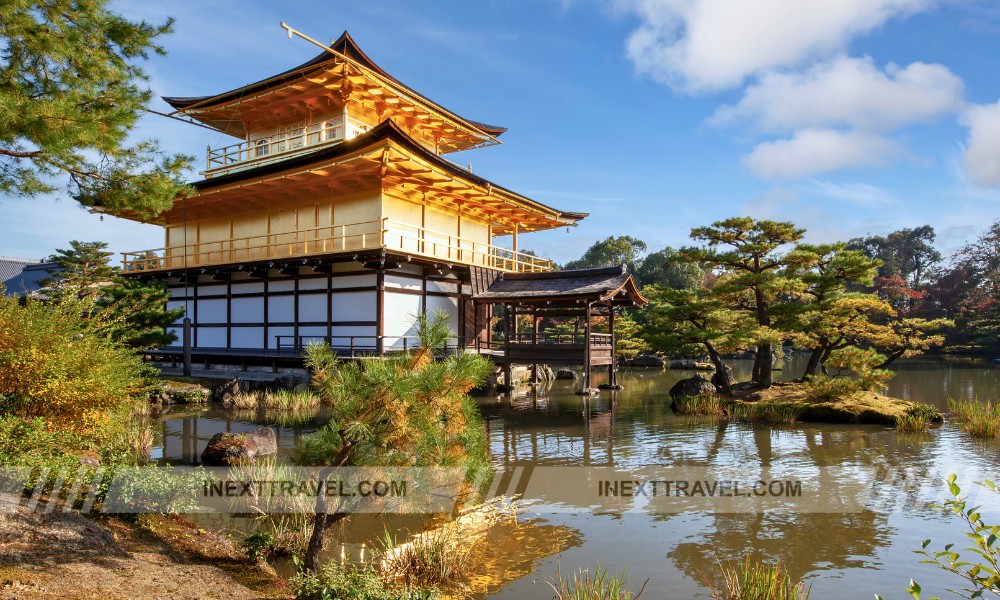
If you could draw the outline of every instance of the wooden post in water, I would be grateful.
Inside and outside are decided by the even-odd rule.
[[[191,343],[192,323],[190,317],[185,317],[183,320],[183,341],[183,370],[182,372],[184,377],[190,377],[192,373],[191,358]]]

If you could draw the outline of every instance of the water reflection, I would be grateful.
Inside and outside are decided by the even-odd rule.
[[[478,562],[485,568],[472,582],[478,598],[549,597],[543,580],[585,567],[628,568],[637,587],[648,578],[647,597],[687,598],[705,594],[705,577],[712,577],[721,561],[738,560],[750,553],[783,560],[793,575],[804,576],[813,586],[813,600],[868,597],[877,592],[888,598],[904,598],[903,586],[912,576],[934,595],[955,584],[948,576],[920,563],[912,552],[924,538],[963,543],[961,532],[954,522],[926,507],[940,490],[932,479],[956,471],[968,479],[999,478],[996,441],[974,442],[948,424],[926,435],[902,435],[882,426],[803,424],[775,427],[757,427],[674,415],[666,393],[685,372],[634,370],[620,374],[625,390],[586,400],[574,394],[576,382],[561,380],[514,397],[479,397],[494,460],[503,468],[608,467],[628,472],[679,465],[740,474],[745,480],[789,473],[808,478],[825,469],[836,469],[848,478],[871,486],[866,510],[841,514],[796,511],[792,508],[754,513],[666,512],[654,503],[628,502],[628,512],[585,496],[549,507],[541,497],[526,517],[532,527],[492,533]],[[996,398],[1000,389],[1000,371],[983,361],[919,359],[900,362],[888,393],[945,408],[947,398]],[[218,431],[244,431],[279,421],[265,414],[238,415],[203,407],[171,410],[164,415],[159,443],[164,460],[184,464],[196,462],[207,440]],[[331,531],[330,557],[357,556],[391,530],[399,539],[433,524],[433,516],[359,515]],[[284,453],[323,420],[277,424],[279,446]],[[801,357],[793,357],[777,377],[792,380],[801,372]],[[739,379],[749,375],[750,361],[737,361],[733,370]],[[1000,521],[1000,509],[995,502],[987,506],[993,522]]]

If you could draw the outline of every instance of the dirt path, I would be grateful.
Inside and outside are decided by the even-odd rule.
[[[0,599],[174,599],[222,598],[236,600],[263,598],[290,598],[291,594],[285,583],[266,567],[250,563],[233,550],[227,538],[198,529],[193,523],[175,517],[146,517],[142,527],[114,519],[91,520],[75,512],[51,512],[29,511],[14,502],[14,497],[0,495]]]

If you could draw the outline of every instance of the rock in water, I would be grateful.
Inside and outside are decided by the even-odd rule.
[[[663,358],[653,353],[643,352],[633,358],[630,364],[635,367],[651,367],[664,368],[665,362]]]
[[[564,368],[560,369],[556,372],[555,379],[571,380],[575,380],[579,377],[577,373],[571,369]]]
[[[234,397],[244,390],[244,386],[242,380],[239,378],[233,378],[220,386],[214,391],[213,400],[222,402],[227,405],[232,403]]]
[[[717,394],[716,387],[708,380],[704,378],[700,373],[690,378],[680,380],[670,389],[669,393],[671,397],[695,396],[706,394]]]
[[[241,434],[225,433],[219,433],[212,436],[201,456],[202,463],[206,466],[228,466],[252,461],[260,456],[275,454],[277,450],[276,433],[269,427],[262,428]]]

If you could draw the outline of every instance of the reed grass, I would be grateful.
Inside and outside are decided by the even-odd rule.
[[[748,555],[743,562],[722,567],[722,582],[717,586],[706,579],[712,598],[716,600],[807,600],[810,594],[810,588],[800,581],[795,581],[783,567],[781,562],[774,563],[755,560]]]
[[[582,569],[574,574],[571,580],[558,572],[555,579],[549,579],[545,581],[553,590],[555,600],[638,600],[642,595],[648,580],[634,596],[628,585],[627,570],[623,568],[621,572],[609,572],[603,569],[598,562],[592,574],[589,570]]]
[[[694,396],[682,396],[675,399],[673,405],[674,409],[681,414],[690,415],[724,415],[726,411],[724,402],[718,395],[712,394],[703,394]]]
[[[232,408],[240,410],[248,410],[257,409],[261,402],[261,394],[258,392],[247,391],[249,392],[241,392],[235,395],[232,400]]]
[[[977,399],[965,401],[948,398],[948,406],[952,413],[958,421],[961,428],[973,437],[982,438],[993,438],[1000,435],[1000,404],[992,401],[983,402]]]
[[[908,408],[904,414],[896,417],[895,422],[897,431],[906,433],[927,431],[933,422],[940,419],[940,413],[932,406],[918,403]]]
[[[280,389],[278,390],[268,391],[263,394],[261,403],[264,408],[268,410],[305,410],[318,408],[320,404],[320,397],[315,393],[309,390],[297,391]]]
[[[755,424],[792,424],[796,423],[801,413],[801,409],[789,404],[765,402],[755,403],[741,403],[730,404],[727,413],[732,420]]]

